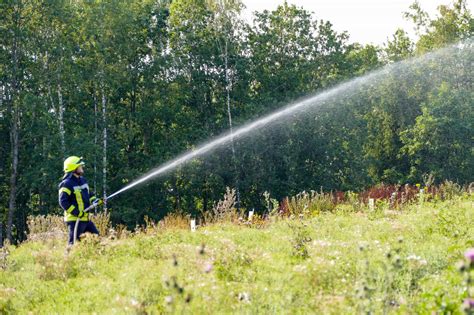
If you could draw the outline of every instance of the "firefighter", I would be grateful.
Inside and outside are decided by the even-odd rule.
[[[83,177],[85,164],[82,158],[83,157],[71,156],[64,161],[64,170],[65,174],[59,186],[59,203],[64,212],[64,219],[68,227],[69,237],[68,242],[71,246],[74,242],[74,233],[76,222],[78,222],[77,235],[77,239],[82,234],[86,232],[99,235],[99,232],[94,224],[89,217],[89,213],[83,211],[91,205],[91,204],[100,205],[104,202],[96,197],[90,191],[86,179]]]

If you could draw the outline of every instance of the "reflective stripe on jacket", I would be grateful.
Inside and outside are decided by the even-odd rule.
[[[63,180],[59,185],[59,203],[64,212],[64,218],[65,222],[77,221],[78,216],[83,215],[83,210],[89,207],[96,197],[91,193],[89,191],[89,187],[84,177],[77,177],[70,173],[65,176]],[[85,213],[80,219],[80,221],[89,221],[89,213]]]

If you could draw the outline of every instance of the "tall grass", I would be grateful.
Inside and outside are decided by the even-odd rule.
[[[200,222],[200,227],[194,234],[189,231],[189,216],[184,213],[171,214],[159,222],[146,219],[146,224],[131,233],[117,226],[110,228],[108,237],[87,236],[66,255],[59,242],[48,242],[48,228],[64,228],[64,224],[56,218],[32,218],[29,240],[19,246],[6,246],[0,253],[0,313],[197,313],[322,313],[343,314],[366,313],[406,314],[410,313],[460,314],[473,296],[471,281],[472,269],[466,271],[471,262],[465,260],[462,274],[455,267],[468,247],[473,247],[474,221],[473,196],[466,188],[445,183],[429,190],[430,197],[421,204],[418,195],[405,204],[402,211],[390,209],[388,192],[377,204],[378,215],[371,214],[364,202],[364,192],[358,193],[304,193],[280,203],[271,202],[271,206],[252,218],[235,219],[236,212],[232,189],[216,205],[216,215]],[[264,222],[260,229],[248,228],[257,226],[257,222]],[[373,191],[392,191],[385,187]],[[423,187],[410,187],[418,192]]]
[[[338,212],[362,212],[367,211],[368,200],[372,198],[376,201],[378,212],[370,215],[383,215],[383,210],[401,210],[413,204],[418,204],[423,201],[436,201],[450,200],[459,196],[468,196],[474,192],[474,184],[463,186],[450,181],[446,181],[437,186],[432,185],[428,178],[429,186],[413,185],[378,185],[359,193],[349,191],[345,193],[341,192],[305,191],[292,197],[286,197],[280,202],[270,198],[269,192],[264,194],[267,208],[254,215],[252,219],[248,220],[243,209],[237,210],[236,205],[236,190],[227,187],[222,199],[216,202],[210,211],[202,212],[196,219],[201,227],[208,225],[226,222],[236,224],[242,224],[257,227],[264,227],[276,217],[284,218],[288,217],[293,218],[313,217],[323,213]],[[28,216],[28,240],[33,241],[51,239],[64,239],[68,233],[62,217],[53,215],[45,216]],[[176,229],[189,229],[191,216],[180,210],[168,213],[158,224],[145,217],[145,226],[136,226],[137,230],[144,231]],[[101,236],[109,236],[113,238],[120,238],[131,234],[124,225],[111,226],[110,214],[99,213],[91,218],[100,232]]]

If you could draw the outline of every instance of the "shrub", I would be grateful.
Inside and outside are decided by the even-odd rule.
[[[265,200],[266,210],[270,216],[281,215],[285,215],[289,213],[284,211],[286,209],[281,208],[282,205],[275,199],[271,197],[269,192],[265,191],[263,194],[263,196]]]
[[[368,199],[372,198],[376,200],[381,200],[389,202],[389,208],[393,210],[394,209],[401,209],[405,206],[411,203],[418,202],[420,197],[420,184],[414,185],[407,184],[403,185],[386,185],[382,183],[382,184],[373,187],[361,193],[359,197],[360,201],[364,203],[368,203]],[[427,201],[431,199],[436,193],[436,187],[430,186],[424,188],[424,200]]]
[[[316,215],[322,212],[330,212],[334,210],[336,205],[331,194],[326,194],[322,192],[310,191],[312,192],[304,192],[297,195],[288,199],[287,198],[288,209],[290,214],[294,216],[298,217],[302,215]]]
[[[298,224],[288,224],[292,232],[292,236],[291,241],[293,249],[292,256],[296,258],[305,259],[309,258],[308,250],[306,244],[312,241],[312,239],[306,225],[297,223]]]
[[[347,201],[352,207],[353,212],[358,212],[362,211],[362,203],[359,198],[359,196],[357,193],[350,191],[349,190],[346,194],[346,199]]]
[[[242,213],[236,209],[235,205],[236,199],[236,193],[235,189],[231,189],[227,186],[223,199],[215,203],[211,211],[204,213],[203,211],[202,214],[203,220],[205,224],[215,223],[230,222],[237,222]]]
[[[266,228],[269,222],[265,217],[258,214],[254,214],[251,219],[246,220],[245,223],[242,219],[243,224],[244,224],[250,227],[257,228]]]
[[[159,221],[159,227],[165,229],[189,229],[189,215],[184,214],[181,210],[176,211],[168,213],[163,219]]]
[[[110,216],[110,212],[106,213],[102,212],[97,214],[92,217],[92,220],[98,229],[101,236],[108,236],[110,232],[111,226]]]
[[[9,252],[10,254],[8,247],[10,246],[2,246],[4,247],[0,247],[0,269],[4,270],[7,268],[8,264],[8,260]]]
[[[109,234],[109,237],[120,239],[127,238],[131,233],[127,228],[127,226],[123,224],[119,224],[113,228],[112,228]]]
[[[27,219],[27,224],[29,232],[27,238],[29,241],[33,241],[53,239],[62,239],[66,238],[67,233],[67,229],[62,216],[52,215],[45,215],[33,216],[29,215]]]
[[[439,193],[441,197],[443,200],[450,199],[454,198],[454,197],[462,195],[463,190],[461,185],[457,184],[457,183],[447,180],[446,179],[439,187]]]

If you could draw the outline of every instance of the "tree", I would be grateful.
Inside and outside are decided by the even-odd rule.
[[[474,171],[474,152],[472,151],[474,138],[474,115],[472,109],[472,100],[474,95],[471,90],[456,90],[455,86],[444,83],[437,92],[433,92],[426,103],[422,107],[422,115],[416,118],[416,125],[402,134],[402,139],[405,144],[404,148],[412,161],[412,171],[410,175],[415,179],[420,179],[423,174],[432,173],[437,180],[447,179],[459,182],[467,182],[472,180],[471,175]]]
[[[414,49],[414,45],[410,39],[405,31],[401,29],[397,29],[394,35],[392,35],[392,40],[388,40],[385,47],[384,52],[385,52],[387,61],[391,62],[395,62],[409,58],[413,56]]]
[[[423,11],[418,2],[416,2],[410,7],[410,11],[405,13],[405,17],[413,21],[415,25],[420,37],[416,45],[417,53],[422,54],[433,49],[440,48],[458,41],[471,38],[474,34],[474,24],[472,15],[467,6],[467,0],[455,0],[451,6],[441,4],[438,8],[439,16],[432,20],[427,13]]]
[[[10,161],[10,166],[9,195],[8,212],[6,230],[6,235],[11,243],[13,240],[13,222],[17,204],[19,150],[20,142],[20,124],[23,81],[24,61],[23,41],[25,29],[24,22],[25,17],[24,4],[21,0],[14,3],[8,3],[3,5],[2,12],[4,12],[2,24],[7,25],[9,30],[3,40],[2,47],[2,53],[6,55],[8,60],[3,79],[3,85],[4,101],[7,106],[7,115],[9,122],[9,134],[11,149]]]

